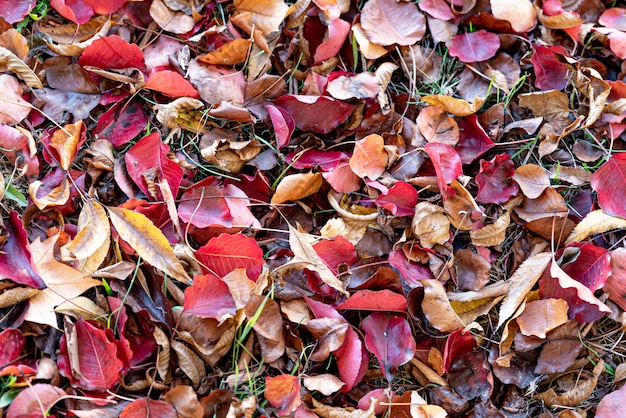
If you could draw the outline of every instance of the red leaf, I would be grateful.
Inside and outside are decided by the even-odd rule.
[[[281,108],[271,105],[267,105],[265,108],[268,113],[269,114],[276,138],[277,148],[280,149],[288,145],[295,128],[295,124],[293,119],[287,111]]]
[[[365,289],[356,292],[347,300],[336,307],[339,310],[357,310],[391,312],[405,312],[407,307],[405,296],[386,289],[375,291]]]
[[[354,110],[355,106],[329,97],[321,96],[285,95],[275,100],[274,104],[284,109],[291,115],[294,120],[295,126],[303,131],[310,131],[321,134],[329,133],[347,120]]]
[[[53,406],[62,397],[68,394],[58,387],[48,384],[42,383],[38,383],[28,387],[24,388],[9,405],[6,418],[43,418],[45,412]]]
[[[342,388],[342,392],[348,392],[360,382],[367,371],[369,359],[369,356],[357,332],[350,326],[346,332],[344,342],[340,348],[333,353],[337,359],[337,365],[341,379],[346,385]]]
[[[549,271],[547,268],[539,281],[539,287],[541,299],[554,298],[564,299],[569,305],[568,316],[569,318],[579,322],[593,322],[601,318],[606,314],[612,312],[609,308],[594,296],[592,291],[581,283],[573,279],[566,273],[554,262],[552,262]]]
[[[610,263],[611,257],[607,250],[589,243],[572,243],[565,248],[579,248],[579,252],[573,261],[562,265],[561,268],[572,278],[583,284],[593,292],[603,287],[611,271],[611,267]]]
[[[424,150],[428,155],[435,169],[441,194],[446,192],[448,184],[457,179],[462,173],[462,164],[461,159],[453,148],[446,144],[436,142],[432,142],[424,145]]]
[[[450,55],[458,58],[463,62],[469,63],[472,62],[480,62],[494,57],[500,46],[500,38],[495,34],[482,29],[475,32],[467,33],[454,36],[449,45],[449,49]]]
[[[457,121],[459,129],[459,140],[457,144],[454,148],[459,155],[463,164],[469,164],[495,146],[493,142],[479,123],[476,115],[474,114],[467,117],[461,118]]]
[[[368,350],[376,356],[387,380],[391,381],[398,367],[406,363],[412,359],[416,350],[416,345],[410,325],[406,319],[398,315],[391,315],[378,312],[374,312],[363,320],[361,324],[362,329],[366,332],[365,343]]]
[[[219,278],[211,274],[195,276],[192,285],[185,289],[184,312],[193,314],[203,318],[214,318],[220,322],[236,314],[236,305],[227,285]]]
[[[395,216],[407,216],[415,214],[415,209],[418,199],[418,193],[413,186],[403,181],[399,181],[386,192],[377,197],[375,201],[377,205],[390,211]]]
[[[181,197],[181,202],[178,208],[178,214],[181,220],[186,223],[190,223],[199,228],[205,228],[213,226],[231,227],[233,218],[230,211],[228,204],[221,191],[207,183],[211,182],[203,181],[193,186],[184,193]]]
[[[160,401],[147,398],[143,398],[134,401],[127,405],[121,412],[119,416],[121,418],[133,418],[137,417],[148,418],[177,418],[178,414],[172,405],[164,401]]]
[[[423,0],[418,3],[418,6],[420,9],[436,19],[447,21],[455,18],[455,15],[452,11],[449,3],[444,0]]]
[[[19,156],[20,160],[20,167],[26,167],[25,174],[28,179],[32,179],[39,176],[39,160],[36,154],[31,156],[29,148],[28,139],[24,134],[12,126],[0,124],[0,152],[15,165]]]
[[[129,175],[133,180],[146,195],[153,200],[162,199],[161,193],[157,190],[157,196],[150,192],[150,187],[146,181],[146,178],[150,178],[156,183],[163,179],[167,181],[173,195],[176,196],[183,176],[183,169],[176,163],[167,157],[170,147],[162,142],[157,131],[140,139],[125,155],[126,167]]]
[[[299,377],[287,374],[284,374],[273,377],[267,376],[265,380],[265,390],[264,395],[271,405],[281,410],[276,414],[280,416],[288,415],[295,411],[302,403],[300,396],[301,385]]]
[[[514,163],[507,154],[503,153],[488,161],[481,160],[480,165],[480,171],[476,176],[476,182],[478,185],[478,192],[476,198],[477,201],[483,203],[491,203],[500,204],[504,203],[519,193],[519,186],[512,178],[515,173]]]
[[[314,56],[315,65],[322,63],[324,61],[337,55],[345,41],[350,31],[351,24],[341,19],[332,19],[328,25],[328,28],[326,40],[319,45],[316,50]]]
[[[349,193],[354,192],[360,189],[363,181],[351,170],[348,160],[341,163],[331,171],[322,173],[323,178],[328,182],[335,191],[342,193]]]
[[[300,153],[291,153],[286,156],[286,160],[296,169],[311,168],[318,167],[322,170],[327,171],[331,171],[343,162],[348,161],[350,157],[347,153],[339,151],[322,151],[315,149],[311,149]]]
[[[395,250],[390,252],[388,259],[389,264],[393,267],[398,270],[403,280],[412,287],[421,287],[420,280],[429,279],[435,279],[431,271],[428,267],[421,264],[414,263],[407,259],[402,250]]]
[[[13,328],[8,328],[0,333],[0,368],[17,359],[20,355],[25,343],[25,339],[21,331]]]
[[[96,14],[105,15],[112,14],[119,10],[128,0],[104,0],[106,1],[98,0],[84,0],[86,4],[90,6]]]
[[[224,233],[210,240],[196,251],[195,255],[202,265],[203,271],[214,274],[220,278],[237,268],[245,268],[247,275],[251,280],[256,281],[261,271],[263,264],[263,251],[253,238],[249,238],[243,235],[239,234],[232,235]]]
[[[105,331],[97,328],[81,318],[73,325],[75,332],[75,340],[71,342],[72,347],[68,347],[67,337],[62,337],[61,350],[58,361],[61,374],[69,378],[74,386],[89,391],[104,391],[110,389],[118,382],[119,374],[124,366],[117,356],[117,347],[115,343],[108,340]],[[70,356],[67,350],[76,350],[75,356]],[[72,372],[80,369],[80,374]],[[73,364],[75,360],[79,364]]]
[[[92,17],[94,13],[93,9],[85,2],[81,0],[50,0],[50,6],[58,12],[62,16],[78,24],[82,24],[87,22]]]
[[[6,22],[12,25],[19,22],[23,20],[26,15],[34,8],[36,4],[36,0],[17,1],[11,0],[0,0],[0,16],[2,16]]]
[[[92,44],[86,47],[78,62],[81,67],[91,66],[103,69],[123,69],[130,68],[145,69],[145,64],[143,54],[140,48],[134,44],[130,44],[117,35],[113,35],[95,40]]]
[[[622,153],[618,153],[609,158],[591,177],[590,183],[593,190],[597,191],[598,203],[605,213],[619,217],[626,218],[626,205],[623,204],[626,199],[626,154]]]
[[[340,235],[331,240],[323,240],[313,245],[313,248],[322,259],[335,274],[339,274],[338,267],[342,265],[350,266],[358,260],[357,254],[353,244],[342,236]]]
[[[446,372],[449,372],[451,367],[454,362],[464,355],[474,350],[477,345],[476,339],[468,332],[464,334],[463,329],[458,329],[450,334],[447,339],[444,349],[443,358],[444,363],[443,367]]]
[[[548,46],[534,45],[534,53],[531,59],[535,72],[535,86],[540,89],[545,90],[561,90],[567,86],[569,81],[567,75],[569,68],[567,65],[557,60],[556,53],[566,54],[566,52],[561,46]]]
[[[177,72],[169,70],[164,70],[155,73],[149,77],[145,85],[146,88],[157,91],[171,97],[177,98],[182,97],[200,98],[198,91],[193,86],[190,82]]]
[[[98,136],[99,139],[105,139],[112,143],[113,147],[119,147],[127,143],[138,135],[142,131],[144,130],[147,124],[147,120],[145,114],[139,101],[133,101],[130,103],[123,101],[111,106],[106,112],[101,115],[95,128],[93,134]]]
[[[598,22],[599,23],[604,26],[621,31],[626,31],[626,9],[617,7],[616,7],[605,10],[599,17]]]
[[[9,218],[9,222],[5,224],[8,234],[6,242],[4,243],[0,252],[0,276],[19,284],[39,289],[45,288],[46,286],[34,267],[28,245],[28,237],[17,212],[11,211]]]

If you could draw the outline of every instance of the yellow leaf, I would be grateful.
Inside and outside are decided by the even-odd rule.
[[[83,122],[80,120],[73,124],[67,124],[61,129],[56,130],[53,134],[50,140],[50,147],[55,149],[58,153],[60,158],[59,164],[64,170],[68,170],[77,152],[77,146],[80,140],[83,127]]]
[[[454,115],[463,117],[471,115],[477,112],[486,100],[485,98],[475,97],[474,101],[471,104],[465,100],[456,98],[447,95],[443,95],[438,95],[423,96],[421,100],[434,106],[438,106],[444,109],[445,111]]]
[[[277,31],[285,18],[289,14],[290,10],[289,6],[281,0],[235,0],[234,3],[236,14],[250,12],[250,17],[249,26],[253,26],[263,32],[264,35]]]
[[[198,61],[208,64],[215,65],[236,65],[245,62],[246,60],[251,43],[251,41],[247,39],[236,39],[230,42],[229,42],[199,58]]]
[[[622,228],[626,228],[626,219],[609,215],[600,210],[596,210],[589,213],[577,224],[565,242],[566,245],[574,242],[578,242],[592,235],[606,232],[615,229]]]
[[[110,225],[104,208],[98,203],[92,200],[87,200],[84,204],[78,219],[78,232],[73,240],[60,248],[61,254],[63,260],[84,259],[95,253],[110,237]]]
[[[126,241],[146,262],[175,279],[186,284],[192,283],[180,262],[176,257],[172,248],[167,239],[163,234],[146,216],[127,209],[111,207],[108,207],[109,215],[114,226],[122,239]]]
[[[56,316],[54,308],[66,301],[73,299],[92,287],[100,285],[100,281],[85,276],[73,268],[57,261],[54,257],[54,247],[59,237],[59,233],[41,242],[39,238],[31,243],[30,247],[33,261],[37,271],[47,287],[30,299],[29,305],[24,319],[29,321],[49,325],[58,329]]]
[[[41,197],[37,197],[38,192],[41,187],[45,186],[43,182],[39,180],[30,183],[29,188],[29,195],[37,207],[42,210],[49,206],[60,206],[66,203],[70,196],[70,184],[67,179],[64,179],[60,185],[51,190],[45,195]]]

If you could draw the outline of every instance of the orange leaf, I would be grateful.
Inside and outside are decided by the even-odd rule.
[[[349,161],[350,167],[355,174],[362,178],[367,177],[372,180],[376,180],[385,171],[388,161],[388,155],[384,147],[384,141],[383,137],[377,134],[371,134],[356,142],[354,152]]]
[[[242,63],[246,61],[251,41],[246,39],[236,39],[223,45],[217,49],[199,58],[198,61],[214,65],[234,65]]]
[[[301,173],[287,176],[282,179],[278,185],[275,193],[271,201],[272,204],[280,204],[289,201],[295,201],[311,195],[315,193],[319,190],[323,183],[322,175],[319,173]]]

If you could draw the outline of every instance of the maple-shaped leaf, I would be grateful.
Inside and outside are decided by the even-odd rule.
[[[267,376],[265,380],[265,389],[264,396],[273,407],[281,409],[277,413],[278,417],[291,414],[299,407],[302,402],[300,396],[301,385],[299,376],[295,376],[287,374],[283,374],[273,377]]]
[[[408,183],[403,181],[399,181],[385,192],[378,196],[375,201],[377,205],[390,211],[395,216],[409,216],[415,214],[415,209],[418,199],[418,193],[416,189]]]
[[[480,62],[494,57],[500,46],[500,38],[495,34],[482,29],[475,32],[460,34],[453,37],[449,45],[449,51],[451,56],[459,58],[463,62],[467,63],[474,62]]]
[[[126,69],[133,68],[141,70],[146,67],[143,54],[140,48],[134,44],[130,44],[120,37],[115,34],[110,36],[101,38],[96,40],[88,46],[84,50],[78,61],[81,67],[89,66],[104,69]]]
[[[162,70],[164,71],[159,71],[150,76],[146,82],[145,87],[152,90],[157,91],[171,97],[176,98],[183,97],[200,98],[199,93],[192,84],[177,72],[169,70]]]
[[[145,129],[147,123],[147,119],[141,104],[138,100],[133,100],[129,102],[122,101],[115,104],[101,115],[96,126],[92,133],[102,139],[106,139],[115,147],[119,147],[129,142]]]
[[[69,379],[74,387],[90,391],[106,391],[117,384],[123,364],[117,355],[117,345],[108,339],[105,331],[96,327],[80,317],[74,324],[66,320],[65,333],[62,338],[58,362],[60,373]]]
[[[157,188],[155,184],[162,180],[166,180],[173,195],[176,196],[182,180],[183,170],[179,165],[167,157],[170,147],[162,142],[157,131],[142,138],[129,150],[125,154],[126,167],[129,175],[137,185],[147,196],[153,200],[162,199],[161,192]]]
[[[590,183],[592,189],[596,191],[599,205],[605,213],[623,218],[626,218],[626,207],[624,204],[626,197],[626,154],[622,153],[617,153],[610,158],[595,171],[591,177]]]
[[[489,161],[485,161],[481,160],[480,167],[480,171],[475,178],[478,185],[478,192],[476,196],[476,201],[483,203],[493,203],[500,204],[504,203],[519,193],[519,185],[512,179],[515,173],[514,164],[508,155],[504,153],[498,155]]]
[[[365,343],[367,348],[378,360],[386,380],[391,381],[397,371],[398,367],[406,363],[412,359],[416,350],[416,343],[413,337],[411,327],[407,320],[403,317],[398,315],[378,312],[374,312],[361,322],[361,327],[366,332]]]
[[[1,276],[14,282],[20,284],[38,289],[42,289],[46,286],[36,269],[31,255],[31,251],[28,242],[28,237],[17,212],[11,211],[5,227],[8,233],[7,239],[4,243],[0,252],[0,274]]]
[[[192,285],[185,289],[184,311],[203,318],[213,318],[221,322],[235,315],[236,311],[235,301],[226,283],[212,274],[195,276]]]
[[[284,109],[293,119],[296,127],[304,131],[311,131],[315,133],[322,134],[328,133],[335,129],[341,124],[347,121],[349,117],[355,109],[354,105],[325,96],[285,95],[275,100],[274,104]]]
[[[556,53],[566,55],[565,48],[558,46],[551,46],[533,45],[534,53],[531,59],[535,73],[535,86],[540,89],[545,90],[561,90],[569,84],[568,73],[570,67],[557,59]]]
[[[28,308],[24,319],[29,321],[48,325],[57,328],[57,319],[53,308],[64,302],[73,299],[92,287],[101,285],[100,281],[87,277],[73,268],[56,260],[54,256],[54,248],[59,237],[59,233],[48,238],[43,242],[38,239],[31,243],[32,258],[36,268],[47,287],[30,299]]]
[[[149,399],[151,398],[141,398],[143,399],[138,399],[126,405],[119,415],[120,418],[132,418],[136,417],[155,418],[176,418],[179,416],[174,407],[169,403],[164,401]]]
[[[224,233],[211,239],[203,246],[196,251],[195,256],[201,264],[203,271],[222,277],[238,268],[244,268],[249,279],[256,281],[260,274],[264,263],[263,258],[263,251],[254,239],[240,234],[233,235]]]

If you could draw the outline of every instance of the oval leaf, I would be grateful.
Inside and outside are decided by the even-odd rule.
[[[458,58],[463,62],[469,63],[472,62],[480,62],[494,57],[500,46],[500,41],[499,36],[481,29],[475,32],[461,34],[454,37],[449,44],[449,49],[450,55]]]

